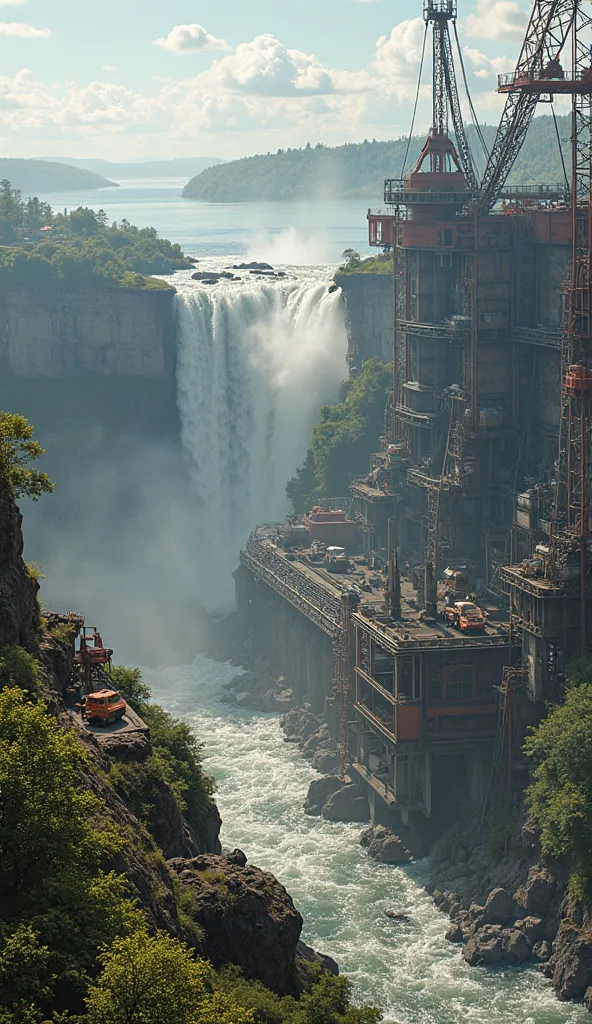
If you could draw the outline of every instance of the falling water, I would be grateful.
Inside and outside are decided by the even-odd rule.
[[[339,386],[346,374],[346,339],[341,292],[329,292],[331,281],[327,268],[294,268],[284,280],[244,279],[238,282],[222,281],[212,286],[176,277],[178,330],[177,349],[177,382],[182,438],[199,504],[198,512],[201,536],[200,569],[211,607],[221,607],[229,601],[231,577],[239,548],[256,522],[281,520],[290,507],[284,489],[305,456],[320,405],[338,398]]]

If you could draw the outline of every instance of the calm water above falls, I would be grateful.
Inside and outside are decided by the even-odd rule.
[[[372,863],[359,846],[359,826],[336,824],[305,816],[301,808],[310,779],[317,776],[292,746],[283,742],[276,717],[228,709],[218,701],[222,686],[237,670],[199,656],[193,666],[143,672],[157,699],[175,714],[188,718],[206,745],[207,765],[218,781],[218,800],[224,822],[222,838],[224,846],[244,848],[253,864],[274,872],[291,893],[305,920],[304,940],[336,958],[355,983],[356,999],[380,1005],[394,1024],[584,1024],[589,1015],[580,1008],[559,1003],[545,979],[534,969],[473,970],[463,962],[459,948],[444,941],[447,921],[421,889],[426,872],[422,863],[403,870]],[[383,915],[390,907],[407,912],[413,918],[410,925],[396,925]]]
[[[187,180],[182,178],[143,179],[121,179],[119,188],[40,194],[40,198],[50,203],[55,210],[71,209],[83,206],[105,210],[110,221],[126,219],[140,227],[154,226],[160,235],[180,244],[189,255],[210,257],[236,254],[258,260],[290,264],[337,263],[344,249],[351,247],[368,254],[366,216],[368,205],[380,206],[380,196],[370,204],[364,199],[289,202],[209,203],[182,199],[181,192]]]

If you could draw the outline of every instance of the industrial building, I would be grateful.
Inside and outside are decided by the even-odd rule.
[[[456,0],[424,0],[425,31],[433,36],[433,125],[416,166],[385,182],[384,209],[368,212],[370,244],[393,253],[393,391],[381,450],[373,454],[368,476],[352,483],[349,513],[360,540],[352,574],[330,580],[312,552],[290,548],[267,535],[242,556],[243,581],[239,604],[277,622],[279,595],[295,615],[315,622],[334,647],[331,686],[327,682],[327,655],[317,665],[326,682],[293,671],[293,684],[322,694],[343,748],[343,768],[367,787],[371,806],[429,817],[446,796],[435,789],[444,774],[434,766],[441,757],[462,765],[476,804],[483,799],[482,781],[504,749],[507,774],[512,775],[512,753],[523,729],[559,691],[568,659],[589,653],[592,644],[591,521],[592,439],[591,200],[590,196],[592,71],[588,16],[581,0],[536,0],[515,72],[498,78],[498,92],[507,99],[495,142],[480,177],[465,134],[455,68]],[[572,108],[572,162],[562,183],[520,186],[511,183],[511,170],[539,101],[552,102],[557,95],[570,97]],[[475,630],[448,612],[464,594],[452,585],[459,578],[486,614]],[[286,673],[288,635],[276,636],[273,657]],[[274,592],[273,609],[261,596],[261,588]]]

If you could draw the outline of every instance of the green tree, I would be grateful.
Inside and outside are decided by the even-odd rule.
[[[212,998],[214,971],[207,962],[196,958],[187,946],[163,932],[151,936],[144,930],[125,938],[117,939],[98,958],[102,968],[96,983],[90,987],[87,1002],[89,1024],[215,1024],[250,1024],[253,1015],[245,1012],[228,998]]]
[[[113,849],[114,836],[107,830],[98,832],[93,827],[93,818],[98,812],[99,802],[93,794],[82,786],[84,771],[88,764],[87,755],[70,731],[59,728],[43,703],[33,704],[22,689],[8,688],[0,692],[0,899],[4,915],[17,912],[27,904],[33,889],[45,886],[53,875],[63,873],[67,876],[79,866],[98,868],[101,856]]]
[[[533,818],[541,832],[541,844],[544,852],[557,857],[572,856],[575,860],[577,870],[586,876],[592,875],[592,683],[581,682],[568,688],[564,705],[553,708],[545,719],[526,740],[525,751],[534,761],[533,780],[527,792],[527,800]]]
[[[54,485],[46,474],[30,467],[30,463],[42,457],[45,453],[37,441],[33,439],[34,428],[23,415],[4,412],[0,412],[0,468],[3,469],[11,485],[16,498],[27,496],[36,501],[42,494],[53,491]]]
[[[378,359],[371,359],[364,363],[360,372],[351,385],[344,400],[335,404],[321,408],[318,422],[313,429],[312,444],[304,465],[287,485],[287,492],[297,512],[308,511],[316,498],[322,495],[338,497],[346,494],[353,477],[368,473],[370,453],[378,450],[380,438],[384,431],[384,419],[388,396],[392,388],[392,366],[384,364]]]
[[[141,712],[151,699],[152,694],[150,689],[142,679],[141,670],[138,668],[130,668],[122,666],[114,666],[111,671],[111,676],[114,686],[121,694],[137,711]]]

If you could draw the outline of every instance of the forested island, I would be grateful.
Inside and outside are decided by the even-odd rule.
[[[115,183],[95,171],[58,162],[33,159],[2,158],[0,162],[0,178],[9,179],[17,189],[27,193],[49,193],[53,192],[98,189],[117,187]]]
[[[183,194],[184,198],[217,202],[232,202],[266,200],[361,198],[379,202],[382,195],[384,178],[401,176],[407,148],[407,138],[387,142],[369,141],[332,148],[320,144],[299,149],[289,149],[229,162],[205,170],[186,185]],[[512,181],[519,183],[555,183],[563,180],[563,170],[553,117],[538,117],[533,121],[525,144],[512,171]],[[566,116],[556,118],[567,167],[570,131]],[[408,169],[417,158],[426,139],[422,133],[411,140],[407,162]],[[495,137],[495,127],[485,125],[482,132],[489,149]],[[467,130],[474,154],[478,156],[480,149],[474,130],[468,125]]]
[[[38,288],[47,287],[60,280],[72,285],[91,284],[102,287],[167,288],[167,284],[148,275],[172,273],[177,270],[190,268],[192,264],[184,255],[180,246],[160,237],[154,228],[138,228],[124,219],[110,224],[104,211],[80,207],[68,213],[55,213],[49,205],[35,197],[27,199],[6,179],[0,182],[0,282],[30,285]]]

